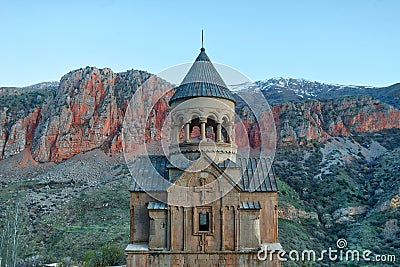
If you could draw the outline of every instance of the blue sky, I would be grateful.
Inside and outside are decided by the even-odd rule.
[[[0,86],[23,86],[49,80],[58,80],[67,72],[84,66],[109,67],[117,73],[131,68],[157,73],[168,67],[194,60],[201,45],[201,29],[205,30],[205,45],[207,53],[213,61],[228,65],[239,70],[253,80],[257,80],[280,76],[307,79],[330,83],[383,86],[400,82],[400,0],[341,0],[246,1],[124,1],[120,0],[74,1],[44,1],[0,0]]]

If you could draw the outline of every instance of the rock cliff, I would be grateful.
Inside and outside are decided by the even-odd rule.
[[[41,162],[53,161],[58,162],[71,157],[79,153],[88,151],[99,147],[108,152],[122,152],[121,130],[125,112],[130,99],[138,87],[147,82],[146,90],[156,90],[162,86],[171,89],[171,85],[159,78],[146,72],[133,70],[121,73],[115,73],[108,68],[100,69],[93,67],[87,67],[70,72],[62,77],[58,87],[43,101],[25,111],[24,115],[17,118],[8,112],[5,106],[0,112],[0,159],[7,158],[20,152],[26,148],[30,151],[35,160]],[[278,139],[278,144],[283,146],[295,144],[306,145],[312,142],[323,142],[334,136],[348,136],[355,132],[372,132],[390,128],[400,128],[400,111],[380,101],[368,96],[355,96],[329,100],[311,100],[303,102],[289,102],[271,107],[276,126]],[[148,128],[146,132],[146,141],[151,142],[160,140],[160,130],[169,111],[168,101],[174,91],[170,91],[167,95],[162,97],[155,107],[149,118]],[[246,107],[241,105],[236,112],[242,117],[252,147],[258,147],[260,143],[260,133]],[[151,99],[143,97],[143,102],[134,104],[141,117],[147,115],[140,113],[151,104]],[[246,142],[237,137],[239,145]]]
[[[309,143],[310,141],[323,142],[331,137],[338,136],[348,136],[355,132],[373,132],[393,128],[400,128],[400,111],[371,97],[365,96],[353,96],[323,101],[291,102],[286,103],[272,107],[280,145],[287,145],[298,144],[303,145]]]
[[[74,155],[100,147],[108,151],[122,151],[121,134],[121,127],[129,100],[136,90],[140,86],[146,81],[155,86],[148,86],[156,90],[158,86],[169,86],[166,82],[146,72],[132,70],[121,73],[115,73],[109,69],[98,69],[94,67],[86,67],[86,68],[73,71],[62,77],[58,88],[43,104],[33,109],[25,116],[17,120],[8,112],[6,108],[0,111],[0,153],[1,159],[9,157],[20,152],[26,148],[30,149],[33,157],[36,161],[42,162],[53,161],[57,162],[69,158]],[[167,106],[166,102],[160,101],[155,108],[161,111],[156,113],[150,118],[155,120],[155,132],[161,124]],[[153,140],[160,137],[156,134],[152,134]]]

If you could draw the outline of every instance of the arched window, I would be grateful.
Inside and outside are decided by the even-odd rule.
[[[180,131],[179,132],[179,142],[184,142],[185,140],[185,131],[184,127],[181,127]]]
[[[216,119],[214,115],[210,115],[207,119],[206,126],[206,137],[207,139],[211,139],[212,141],[216,141],[217,126]]]
[[[208,232],[210,227],[209,212],[200,212],[199,215],[199,231],[206,231]]]
[[[193,213],[193,226],[194,234],[200,234],[206,232],[209,234],[213,234],[213,214],[212,209],[211,207],[203,206],[199,206],[201,207],[196,207]]]
[[[223,141],[226,143],[230,143],[231,137],[230,139],[228,127],[229,127],[229,122],[227,117],[225,117],[223,118],[222,127],[222,133]]]
[[[216,134],[214,129],[213,126],[207,126],[206,129],[206,137],[207,139],[211,139],[213,141],[217,140],[216,139]]]
[[[193,126],[191,130],[191,132],[190,136],[191,140],[197,140],[197,141],[201,139],[200,127],[198,126]]]

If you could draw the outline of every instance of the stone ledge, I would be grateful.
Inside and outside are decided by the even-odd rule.
[[[250,250],[226,251],[208,251],[204,252],[200,251],[179,251],[157,250],[153,250],[145,249],[139,250],[141,249],[134,249],[136,248],[136,244],[129,244],[125,250],[126,255],[127,254],[186,254],[184,255],[193,254],[257,254],[259,249],[260,248],[255,248]],[[267,250],[271,250],[270,246]],[[276,246],[281,248],[283,248],[280,246]]]
[[[148,243],[137,243],[135,244],[128,244],[128,245],[125,250],[126,252],[130,251],[135,252],[140,252],[140,253],[144,252],[149,251],[149,248]]]

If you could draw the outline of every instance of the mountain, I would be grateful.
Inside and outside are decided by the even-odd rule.
[[[40,90],[48,90],[57,89],[58,85],[59,87],[59,82],[57,81],[49,81],[47,82],[43,82],[27,86],[23,87],[0,87],[0,94],[5,93],[19,93]]]
[[[101,147],[107,151],[122,152],[121,129],[124,115],[128,102],[138,86],[146,82],[152,85],[147,87],[156,90],[162,87],[172,88],[170,84],[155,76],[145,72],[131,70],[123,73],[115,73],[108,69],[87,68],[69,72],[63,76],[57,89],[37,89],[27,93],[20,90],[18,96],[23,96],[22,101],[25,107],[19,110],[22,114],[12,113],[12,107],[7,107],[7,102],[0,112],[0,158],[6,158],[19,153],[27,147],[35,160],[39,162],[53,161],[58,162],[77,154]],[[355,131],[378,131],[383,129],[399,127],[399,111],[380,101],[366,97],[346,97],[336,101],[322,100],[308,101],[294,104],[288,103],[277,105],[272,108],[278,131],[278,144],[289,144],[316,141],[321,142],[330,136],[349,135]],[[285,88],[294,95],[306,95],[310,98],[325,94],[333,90],[331,86],[303,80],[281,79],[273,80],[261,87],[268,100],[274,99],[269,93],[275,90]],[[160,139],[159,131],[169,111],[167,95],[158,104],[159,110],[155,110],[154,116],[150,118],[156,120],[154,129],[149,132],[148,141],[156,141]],[[247,124],[251,143],[255,147],[255,135],[251,131],[251,124]],[[238,105],[237,114],[245,114],[239,109],[245,109],[244,105]],[[143,109],[151,103],[148,99],[148,103],[144,103]],[[281,97],[279,101],[283,101],[288,97]],[[243,117],[247,122],[253,119]],[[41,94],[44,90],[48,94]]]
[[[275,105],[290,101],[317,100],[321,100],[354,95],[364,95],[373,97],[391,105],[397,108],[400,108],[400,83],[385,87],[357,86],[351,85],[347,85],[327,84],[303,79],[283,78],[272,78],[261,81],[257,81],[253,84],[258,87],[264,94],[270,105]]]
[[[2,111],[7,112],[8,116],[8,123],[11,124],[17,120],[25,116],[33,109],[42,105],[45,100],[58,88],[59,82],[45,82],[25,87],[0,87],[0,107]]]
[[[351,96],[325,100],[312,100],[300,102],[289,102],[272,107],[276,127],[278,134],[278,145],[306,145],[312,142],[322,143],[328,141],[334,137],[352,136],[358,133],[373,132],[377,132],[385,129],[400,128],[400,111],[397,109],[380,101],[367,96]]]
[[[59,82],[57,81],[51,81],[47,82],[43,82],[36,84],[28,86],[21,88],[25,91],[30,90],[44,90],[55,89],[59,86]]]
[[[18,96],[24,97],[22,102],[27,103],[20,113],[14,111],[10,104],[5,102],[10,95],[6,95],[3,107],[0,111],[0,158],[6,158],[19,153],[27,148],[37,162],[53,161],[58,162],[74,155],[100,147],[113,151],[122,151],[122,146],[120,134],[125,111],[129,101],[138,86],[146,81],[154,91],[161,87],[170,85],[159,78],[146,72],[133,70],[117,74],[108,69],[100,69],[88,67],[70,72],[62,77],[57,90],[48,90],[49,94],[42,94],[42,89],[26,93],[22,91]],[[39,98],[41,102],[34,102]],[[20,101],[18,98],[12,102]]]
[[[173,86],[154,75],[137,69],[116,74],[109,68],[86,67],[69,72],[61,78],[60,83],[45,83],[25,88],[0,88],[0,210],[2,233],[8,234],[6,226],[13,214],[14,203],[20,203],[20,244],[25,248],[17,253],[26,265],[33,265],[32,261],[60,261],[69,256],[75,262],[84,260],[86,251],[113,242],[121,246],[126,245],[129,226],[129,198],[126,191],[130,176],[122,155],[122,130],[124,116],[132,96],[143,83],[150,85],[145,93],[150,95],[158,89],[170,90]],[[338,237],[347,238],[349,246],[372,250],[376,253],[395,253],[399,248],[399,235],[400,139],[399,83],[385,88],[332,85],[298,79],[278,78],[237,86],[234,91],[247,90],[259,86],[269,102],[277,130],[278,142],[274,166],[280,189],[279,197],[280,239],[286,249],[323,249],[334,246]],[[145,138],[149,144],[156,144],[162,137],[160,131],[169,112],[168,102],[174,90],[161,97],[151,112]],[[252,148],[259,147],[259,131],[246,104],[239,101],[236,112],[243,119]],[[151,106],[151,99],[146,96],[142,102],[133,104],[141,119],[146,117],[145,111]],[[246,142],[239,137],[235,140],[241,145]]]

